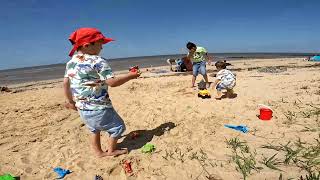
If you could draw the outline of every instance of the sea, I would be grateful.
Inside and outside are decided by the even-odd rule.
[[[47,80],[59,79],[63,79],[65,68],[65,64],[50,64],[52,65],[47,65],[28,67],[13,69],[0,70],[0,87],[16,84],[32,82]],[[186,55],[180,54],[176,54],[172,55],[161,55],[153,56],[133,57],[112,59],[108,60],[113,71],[121,71],[126,70],[133,66],[137,65],[141,68],[149,68],[167,65],[166,60],[170,58],[175,59],[182,57]],[[252,59],[270,59],[279,58],[306,57],[316,55],[311,53],[213,53],[209,55],[214,57],[214,61],[221,60],[225,60],[229,61],[245,59],[249,60]]]

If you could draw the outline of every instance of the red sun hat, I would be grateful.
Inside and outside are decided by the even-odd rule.
[[[108,38],[103,35],[98,29],[94,28],[79,28],[70,35],[69,39],[73,46],[72,50],[70,51],[69,56],[73,56],[74,52],[81,46],[85,45],[89,43],[95,42],[99,40],[103,40],[103,44],[110,43],[108,42],[115,41],[111,38]]]

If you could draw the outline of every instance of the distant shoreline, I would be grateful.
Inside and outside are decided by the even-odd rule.
[[[0,70],[0,86],[4,86],[23,83],[35,81],[50,80],[56,79],[63,78],[65,67],[65,63],[61,64],[57,64],[28,67],[14,69]],[[153,67],[166,66],[166,59],[171,58],[180,58],[186,55],[183,54],[177,54],[173,55],[147,56],[139,57],[135,57],[112,59],[108,60],[114,72],[126,70],[130,67],[138,64],[140,68],[148,68]],[[289,58],[296,58],[310,56],[315,55],[311,53],[210,53],[209,55],[213,56],[214,60],[225,59],[229,61],[239,60],[262,59]]]
[[[255,53],[209,53],[209,55],[213,56],[219,59],[220,58],[229,58],[229,60],[241,59],[248,58],[248,59],[255,58],[263,59],[268,58],[283,58],[298,57],[313,56],[319,54],[320,54],[320,52],[318,53],[268,53],[259,52]],[[170,55],[164,55],[144,56],[130,57],[114,58],[110,58],[109,61],[115,61],[136,60],[148,58],[154,59],[157,58],[177,58],[185,56],[185,54],[172,54]],[[0,73],[7,71],[19,70],[26,69],[45,68],[54,66],[65,65],[65,63],[59,63],[57,64],[42,65],[36,66],[30,66],[17,68],[1,69],[0,68]]]

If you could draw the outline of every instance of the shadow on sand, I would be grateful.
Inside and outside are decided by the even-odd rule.
[[[226,94],[222,95],[221,99],[227,99],[225,98],[232,99],[233,99],[237,97],[238,95],[235,93],[234,92],[231,96],[227,97]]]
[[[161,136],[165,133],[164,132],[168,131],[177,126],[172,122],[168,122],[162,124],[156,128],[151,130],[136,130],[131,132],[126,135],[125,136],[124,140],[120,143],[117,145],[121,148],[128,148],[128,150],[129,152],[136,149],[139,149],[147,143],[151,141],[152,140],[154,136]]]

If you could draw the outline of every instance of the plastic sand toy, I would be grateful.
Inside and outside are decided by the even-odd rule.
[[[123,167],[126,173],[129,174],[133,173],[132,167],[131,166],[131,162],[127,160],[123,162]]]
[[[131,72],[136,72],[140,73],[139,67],[137,66],[132,66],[134,67],[130,67],[129,70]]]
[[[226,125],[228,124],[224,125],[225,127],[233,129],[241,132],[246,133],[250,130],[249,129],[247,126],[243,125],[236,126],[234,125]]]
[[[71,173],[71,171],[69,170],[63,169],[59,167],[55,168],[54,167],[54,172],[55,172],[60,176],[56,179],[63,179],[66,175]]]
[[[0,180],[15,180],[15,179],[12,175],[8,174],[4,174],[6,175],[2,175],[0,176]]]
[[[153,153],[151,152],[155,151],[155,146],[152,144],[147,143],[147,144],[144,145],[141,150],[142,153]]]
[[[273,110],[268,106],[261,104],[257,105],[259,106],[260,115],[259,116],[258,115],[259,119],[266,121],[271,120],[273,112]]]
[[[206,89],[202,90],[199,90],[198,94],[198,98],[199,97],[203,99],[207,98],[211,98],[210,92]]]

